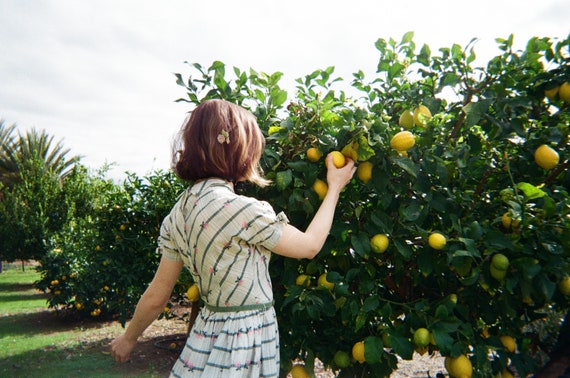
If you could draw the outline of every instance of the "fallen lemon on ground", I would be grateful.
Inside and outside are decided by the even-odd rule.
[[[370,246],[373,252],[378,253],[384,253],[387,249],[389,245],[389,241],[388,237],[384,234],[376,234],[371,238],[370,242]]]
[[[366,361],[365,356],[365,346],[363,341],[359,341],[354,344],[352,350],[352,355],[354,359],[360,363],[364,363]]]
[[[320,200],[324,199],[328,191],[328,185],[323,181],[319,179],[316,179],[312,187],[313,189],[317,194]]]
[[[553,168],[557,165],[559,161],[559,154],[553,149],[545,144],[543,144],[536,149],[534,156],[536,164],[545,169],[549,170]]]
[[[367,161],[366,161],[359,164],[357,170],[357,176],[362,182],[366,183],[370,180],[372,176],[372,172],[373,164]]]
[[[446,245],[446,238],[443,234],[435,232],[431,234],[430,234],[428,239],[428,243],[432,249],[440,250],[443,249]]]
[[[186,293],[187,297],[190,302],[197,302],[200,298],[200,294],[199,289],[197,284],[193,284],[188,288]]]
[[[319,149],[315,147],[312,147],[308,149],[306,153],[307,157],[308,160],[312,162],[317,162],[322,156],[322,154]]]

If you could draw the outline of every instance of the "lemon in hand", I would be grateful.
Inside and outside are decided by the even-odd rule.
[[[341,152],[337,151],[332,151],[330,154],[332,155],[333,163],[336,168],[340,168],[344,167],[346,163],[346,159],[344,155]]]

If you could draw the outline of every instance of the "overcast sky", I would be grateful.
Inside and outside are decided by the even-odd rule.
[[[116,164],[110,175],[120,179],[126,170],[143,176],[154,169],[168,169],[171,139],[183,122],[188,106],[173,100],[186,96],[183,88],[175,84],[174,71],[186,75],[189,71],[183,61],[196,62],[208,67],[214,60],[222,60],[227,66],[267,73],[284,72],[283,86],[321,67],[336,66],[335,73],[350,81],[351,74],[361,69],[372,74],[379,58],[373,43],[379,38],[400,40],[404,33],[414,30],[417,47],[427,42],[433,52],[456,43],[466,46],[472,38],[479,38],[475,50],[479,58],[485,60],[497,54],[495,39],[514,34],[516,46],[520,48],[533,36],[565,39],[570,32],[570,0],[484,0],[468,2],[454,0],[408,1],[266,0],[153,1],[137,0],[0,0],[0,117],[8,124],[16,124],[21,132],[34,128],[44,130],[71,150],[71,154],[83,156],[82,162],[94,170],[106,163]]]

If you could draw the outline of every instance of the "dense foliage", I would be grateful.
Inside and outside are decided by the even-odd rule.
[[[207,68],[197,63],[190,64],[188,78],[176,73],[176,79],[188,95],[179,101],[191,107],[207,98],[224,98],[249,108],[256,116],[268,142],[262,161],[266,176],[274,182],[269,188],[242,187],[240,192],[269,201],[277,211],[284,211],[294,225],[304,230],[318,208],[327,177],[322,155],[338,150],[357,161],[359,172],[341,195],[331,233],[321,253],[313,261],[273,257],[271,267],[280,326],[283,369],[289,371],[291,361],[301,358],[310,372],[316,357],[345,376],[388,376],[397,366],[397,356],[410,360],[415,353],[440,353],[471,365],[476,376],[495,376],[512,364],[522,376],[537,368],[536,352],[550,349],[552,342],[531,326],[547,312],[565,313],[569,309],[570,276],[570,145],[568,126],[570,119],[570,39],[532,38],[522,51],[513,51],[513,37],[496,40],[502,52],[483,67],[474,67],[474,44],[441,48],[434,54],[427,44],[418,49],[410,32],[399,41],[379,39],[376,44],[379,54],[377,73],[371,78],[357,70],[348,84],[334,75],[334,67],[317,70],[299,79],[294,96],[281,87],[282,73],[268,74],[234,68],[229,75],[223,62],[215,62]],[[124,323],[154,272],[159,259],[155,251],[159,225],[184,186],[171,173],[157,172],[142,179],[132,175],[121,185],[78,167],[64,179],[56,203],[65,205],[58,228],[46,229],[42,247],[48,251],[42,261],[40,288],[50,292],[50,305],[88,316],[117,316]],[[191,282],[185,275],[175,293],[182,294]],[[419,108],[425,116],[411,113]]]

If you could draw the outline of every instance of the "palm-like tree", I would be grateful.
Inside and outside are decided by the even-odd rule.
[[[18,167],[15,158],[15,149],[16,144],[14,135],[15,125],[6,125],[2,119],[0,119],[0,183],[6,184],[14,181],[17,177]]]
[[[15,125],[5,126],[3,121],[0,119],[0,140],[1,144],[0,153],[0,182],[9,186],[18,182],[20,177],[20,173],[30,166],[29,162],[38,161],[42,162],[42,167],[45,171],[63,178],[70,173],[74,166],[79,160],[80,156],[67,157],[70,150],[63,147],[62,140],[55,143],[53,136],[49,136],[44,130],[40,131],[33,129],[23,134],[18,133],[18,137],[14,137]]]

